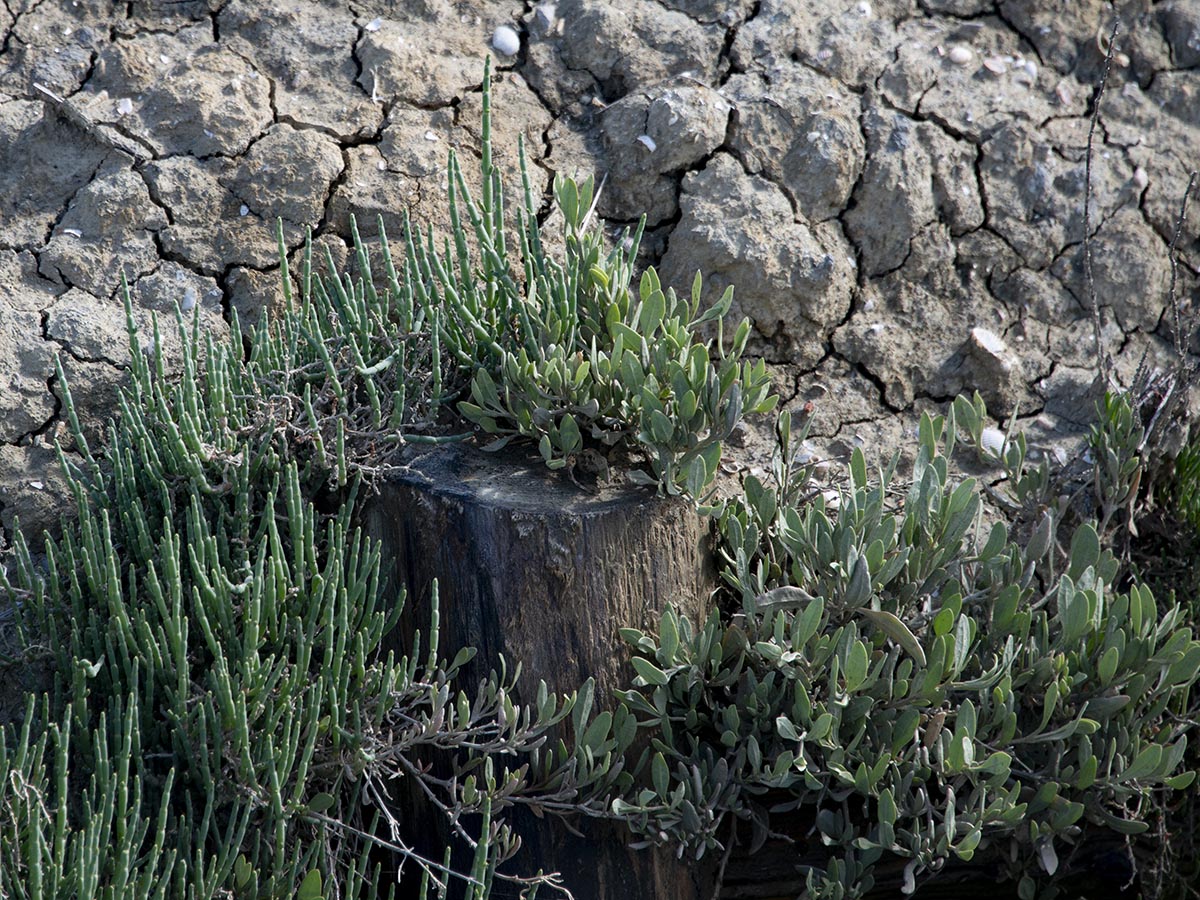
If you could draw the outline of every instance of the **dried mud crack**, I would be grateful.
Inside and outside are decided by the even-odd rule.
[[[216,332],[281,302],[273,222],[281,217],[293,264],[309,229],[339,265],[346,261],[351,215],[369,238],[379,218],[395,237],[405,214],[438,232],[448,225],[441,187],[448,149],[476,155],[480,73],[495,28],[507,24],[521,39],[518,54],[500,59],[494,92],[496,161],[512,191],[517,184],[517,138],[523,137],[537,196],[548,202],[554,173],[606,177],[599,213],[617,228],[648,214],[647,256],[678,289],[699,269],[712,291],[735,285],[735,312],[756,320],[752,349],[769,360],[795,400],[822,384],[813,439],[832,455],[850,452],[856,430],[883,457],[902,446],[920,411],[962,391],[981,390],[994,408],[1034,418],[1048,445],[1075,436],[1094,358],[1081,264],[1083,145],[1102,55],[1096,36],[1109,26],[1109,5],[1085,0],[1051,18],[1037,3],[821,0],[481,2],[307,4],[299,3],[74,4],[4,0],[0,15],[0,525],[41,529],[54,518],[50,440],[62,430],[52,361],[58,351],[90,428],[112,414],[112,390],[122,376],[120,273],[129,277],[140,317],[195,303]],[[1118,3],[1129,22],[1103,108],[1092,179],[1097,288],[1118,373],[1128,378],[1142,356],[1164,358],[1175,338],[1163,315],[1168,275],[1167,249],[1188,171],[1200,165],[1200,19],[1176,2],[1148,11]],[[1178,296],[1195,304],[1200,278],[1200,217],[1192,217],[1179,241]],[[762,462],[771,428],[762,422],[733,451],[746,466]],[[979,329],[996,336],[999,359],[971,343]],[[35,84],[64,99],[58,109]],[[71,116],[95,123],[90,137]]]

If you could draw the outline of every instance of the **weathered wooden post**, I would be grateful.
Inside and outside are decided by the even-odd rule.
[[[628,653],[618,634],[619,627],[655,628],[664,608],[671,604],[694,621],[703,621],[716,580],[709,524],[687,501],[663,499],[645,488],[617,487],[589,493],[527,456],[486,454],[471,447],[452,446],[433,449],[384,482],[366,510],[367,530],[382,544],[385,573],[393,584],[405,583],[414,599],[427,596],[433,579],[438,579],[442,647],[476,646],[478,653],[463,676],[467,685],[486,675],[503,655],[510,667],[520,661],[523,670],[518,689],[531,699],[539,679],[558,692],[574,691],[588,676],[595,679],[597,705],[608,708],[632,677]],[[572,835],[556,821],[518,820],[530,866],[559,871],[577,900],[680,899],[707,897],[713,886],[696,884],[700,876],[672,854],[629,850],[626,829],[583,822],[585,840]],[[409,602],[398,636],[427,625],[423,603]]]

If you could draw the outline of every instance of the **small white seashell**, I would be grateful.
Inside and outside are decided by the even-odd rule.
[[[957,65],[964,66],[970,63],[974,55],[971,49],[962,45],[955,45],[949,52],[948,56],[951,62]]]
[[[160,54],[159,58],[160,62],[164,65],[169,65],[172,61],[170,57],[165,54]]]
[[[1113,57],[1113,62],[1118,66],[1122,68],[1128,68],[1131,63],[1130,57],[1126,54],[1122,52],[1118,52]]]
[[[28,483],[30,487],[36,490],[43,490],[44,486],[44,483],[40,481],[32,481]]]
[[[382,18],[376,17],[367,23],[364,27],[367,32],[377,32],[381,29],[383,22]]]
[[[248,205],[242,204],[239,209],[239,216],[244,217],[249,214],[249,210]]]
[[[973,342],[977,347],[992,356],[1001,357],[1006,353],[1007,349],[1002,339],[990,330],[980,327],[972,328],[970,335]]]
[[[1006,441],[1004,432],[992,427],[983,428],[981,435],[981,445],[984,451],[998,457],[1002,456],[1005,448]]]
[[[650,152],[654,152],[657,148],[655,141],[648,135],[645,134],[638,136],[637,141],[644,145]]]
[[[82,233],[79,229],[73,228],[64,228],[61,233],[77,237],[81,237]]]
[[[1055,90],[1056,97],[1062,105],[1070,105],[1073,100],[1073,93],[1069,85],[1066,81],[1060,81]]]
[[[840,494],[834,490],[825,490],[822,494],[827,509],[837,509],[840,505]]]
[[[432,142],[434,142],[438,140],[436,133],[431,130],[427,130],[424,135],[425,140]]]
[[[986,58],[983,62],[984,68],[996,75],[1004,75],[1008,70],[1008,63],[1003,57],[995,56]]]
[[[497,52],[505,56],[515,56],[520,50],[520,37],[514,29],[506,25],[500,25],[494,32],[491,44]]]
[[[1018,62],[1015,73],[1016,79],[1019,83],[1026,85],[1031,85],[1036,83],[1037,75],[1037,64],[1030,60]]]
[[[859,15],[864,18],[870,17],[872,14],[872,8],[869,2],[865,0],[861,0],[856,6],[856,10]]]
[[[378,160],[376,166],[379,171],[385,171],[387,167],[387,163],[383,160]]]
[[[823,48],[817,52],[817,59],[822,62],[825,62],[829,60],[833,57],[833,51],[828,48]]]
[[[118,114],[123,116],[132,113],[133,109],[132,101],[128,98],[121,98],[118,102],[116,107]]]
[[[1148,184],[1149,180],[1148,174],[1144,167],[1138,166],[1135,170],[1132,180],[1134,185],[1140,190],[1145,188]]]

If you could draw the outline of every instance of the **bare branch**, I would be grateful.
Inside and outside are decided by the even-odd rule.
[[[1095,99],[1091,121],[1088,132],[1085,165],[1084,232],[1084,252],[1085,282],[1091,308],[1096,349],[1101,374],[1107,387],[1110,378],[1111,362],[1102,342],[1102,319],[1094,283],[1091,237],[1092,232],[1091,219],[1092,168],[1094,135],[1098,123],[1101,104],[1108,80],[1121,21],[1117,17],[1113,23],[1103,68]]]

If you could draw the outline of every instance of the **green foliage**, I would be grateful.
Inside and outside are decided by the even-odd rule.
[[[732,290],[703,310],[699,274],[686,301],[662,286],[653,268],[644,273],[636,292],[631,287],[642,226],[609,251],[591,214],[595,196],[592,182],[556,177],[553,194],[562,219],[562,252],[548,249],[557,243],[541,224],[522,147],[522,200],[515,208],[516,247],[510,247],[503,186],[491,157],[490,62],[484,76],[479,198],[473,195],[455,153],[450,154],[447,179],[451,234],[439,241],[430,229],[422,234],[406,222],[402,258],[394,259],[382,226],[377,263],[354,229],[355,274],[341,273],[314,277],[310,246],[302,267],[298,307],[278,324],[287,339],[277,345],[256,334],[251,344],[260,355],[284,346],[294,370],[264,356],[262,370],[279,387],[271,397],[283,426],[313,445],[311,457],[345,484],[347,466],[383,467],[407,444],[467,438],[456,411],[492,438],[487,448],[498,450],[518,435],[533,441],[550,467],[574,469],[582,453],[596,454],[645,461],[650,471],[633,470],[631,478],[671,494],[688,493],[698,498],[713,479],[724,441],[745,414],[770,411],[775,403],[764,363],[741,360],[751,325],[743,319],[727,347],[722,326],[732,301]],[[715,340],[702,340],[700,329],[716,330]],[[344,447],[361,450],[346,461]]]
[[[1200,440],[1193,440],[1184,447],[1175,461],[1174,476],[1170,485],[1166,501],[1171,503],[1196,532],[1200,532]]]
[[[79,518],[46,545],[43,568],[18,534],[14,571],[0,578],[27,638],[38,634],[53,650],[58,681],[53,696],[31,703],[21,731],[0,734],[0,895],[17,897],[152,896],[304,895],[332,883],[343,896],[372,897],[391,890],[369,853],[378,848],[410,860],[438,885],[457,877],[482,899],[495,877],[535,886],[556,879],[502,874],[498,869],[518,848],[501,815],[513,803],[532,803],[551,812],[603,810],[608,802],[584,797],[625,788],[630,776],[614,763],[632,740],[634,725],[628,714],[592,716],[589,684],[579,702],[541,692],[534,708],[517,707],[510,698],[515,676],[495,675],[470,695],[453,687],[455,676],[474,651],[461,649],[450,663],[438,654],[436,620],[425,651],[413,634],[411,654],[400,659],[378,652],[403,603],[381,595],[378,549],[354,526],[359,457],[345,443],[326,456],[277,417],[279,397],[298,397],[312,381],[314,345],[292,319],[276,330],[264,323],[247,360],[236,327],[226,345],[180,323],[183,377],[168,378],[159,339],[144,354],[129,308],[132,378],[105,446],[94,454],[83,438],[64,379],[64,401],[82,460],[63,455]],[[413,850],[389,784],[414,778],[461,839],[477,851],[470,871],[455,872]],[[551,729],[565,730],[568,717],[580,749],[543,748]],[[415,762],[432,754],[449,775],[436,779]],[[345,491],[325,493],[331,463]],[[337,308],[336,332],[350,333],[346,308]],[[467,831],[463,816],[479,817],[478,832]]]
[[[565,257],[561,263],[544,251],[530,195],[521,217],[527,291],[510,299],[518,325],[502,339],[498,377],[484,367],[476,371],[471,384],[471,401],[459,404],[463,415],[497,438],[488,447],[499,450],[516,434],[537,440],[542,457],[551,468],[573,467],[586,447],[605,454],[613,450],[639,450],[649,463],[650,473],[635,471],[633,477],[671,494],[686,492],[698,498],[714,476],[724,442],[744,413],[768,412],[775,404],[764,363],[739,362],[750,330],[748,319],[740,324],[729,349],[721,336],[721,324],[732,303],[732,288],[713,306],[701,311],[702,282],[698,273],[688,301],[678,298],[672,288],[664,290],[653,267],[644,272],[635,298],[631,286],[639,234],[605,255],[600,232],[589,224],[594,193],[591,178],[581,184],[559,177],[554,191],[565,225]],[[700,341],[698,329],[716,322],[717,343]]]
[[[872,476],[860,450],[850,460],[845,487],[832,498],[810,488],[811,467],[797,463],[789,417],[780,417],[780,449],[771,486],[748,476],[743,494],[719,513],[726,579],[739,603],[731,617],[714,612],[700,627],[668,612],[656,635],[627,630],[638,678],[625,700],[654,734],[654,786],[645,792],[641,828],[652,840],[658,828],[704,852],[726,841],[724,819],[749,820],[755,846],[765,839],[776,811],[806,810],[831,855],[828,863],[809,872],[808,897],[858,897],[872,887],[872,866],[888,855],[905,859],[905,891],[952,858],[968,860],[980,849],[1002,845],[1024,897],[1057,871],[1059,851],[1079,839],[1085,820],[1131,835],[1145,830],[1153,791],[1186,787],[1195,774],[1184,770],[1186,704],[1200,667],[1200,649],[1178,605],[1159,605],[1145,586],[1115,590],[1118,564],[1091,521],[1059,535],[1057,511],[1045,507],[1028,534],[1017,538],[1001,520],[988,523],[975,479],[955,476],[948,455],[964,436],[980,447],[983,405],[959,397],[946,417],[922,417],[915,467],[903,490],[895,486],[896,461]],[[1119,461],[1100,478],[1130,479],[1134,470],[1120,461],[1137,440],[1115,400],[1109,400],[1112,428],[1093,437],[1092,449]],[[1049,484],[1044,467],[1024,472],[1024,439],[1012,434],[1002,450],[1013,495],[1033,497]],[[1124,502],[1125,493],[1102,480],[1099,507]]]
[[[17,897],[150,896],[322,896],[327,885],[343,896],[374,896],[384,888],[373,848],[411,860],[440,891],[454,877],[481,899],[497,877],[534,889],[557,878],[501,874],[518,843],[503,822],[503,810],[519,802],[544,813],[611,816],[610,799],[634,784],[622,761],[637,729],[630,711],[591,713],[591,684],[562,699],[542,691],[528,709],[512,703],[514,675],[496,674],[471,696],[451,686],[470,649],[448,662],[438,656],[436,614],[426,653],[412,634],[410,656],[379,655],[404,598],[388,604],[379,591],[379,553],[353,522],[360,485],[411,444],[469,438],[453,407],[466,385],[487,410],[464,402],[461,409],[487,430],[535,438],[551,466],[565,465],[586,443],[645,454],[659,488],[699,496],[712,478],[723,441],[743,413],[771,407],[765,366],[739,362],[750,326],[743,322],[729,350],[719,336],[730,295],[702,314],[698,279],[687,304],[646,274],[636,305],[629,290],[637,244],[607,253],[587,217],[592,184],[555,183],[566,226],[564,260],[546,252],[527,173],[518,217],[519,259],[508,250],[502,188],[491,160],[489,82],[485,69],[480,199],[473,199],[454,154],[449,160],[450,237],[441,242],[408,226],[400,260],[382,237],[376,261],[354,230],[355,273],[315,275],[309,242],[295,299],[280,234],[287,310],[278,322],[261,321],[245,345],[235,316],[227,344],[179,320],[182,372],[170,378],[156,327],[152,342],[138,335],[129,309],[131,377],[106,444],[92,453],[59,370],[78,457],[62,454],[78,515],[40,561],[18,534],[13,568],[0,574],[27,647],[50,646],[58,678],[53,695],[31,703],[21,730],[0,734],[0,895]],[[413,778],[452,834],[476,851],[468,872],[422,857],[411,846],[387,785]],[[695,330],[716,322],[718,364]],[[441,775],[415,760],[434,757]]]

